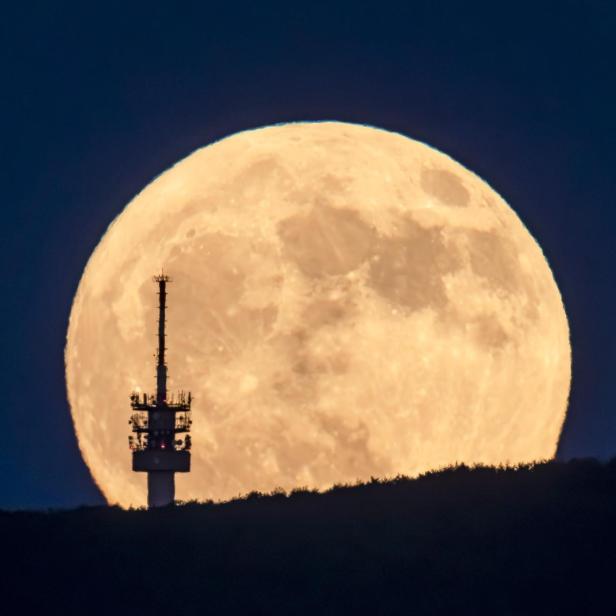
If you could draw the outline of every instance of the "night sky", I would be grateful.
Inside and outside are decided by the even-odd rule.
[[[114,217],[154,177],[198,147],[238,131],[279,122],[330,119],[368,124],[403,133],[442,150],[486,180],[516,211],[541,246],[555,274],[570,321],[573,352],[573,385],[570,408],[559,450],[560,458],[616,455],[616,395],[613,383],[615,334],[613,322],[616,203],[616,78],[616,9],[608,2],[560,2],[520,3],[407,2],[403,8],[357,3],[213,3],[128,6],[31,2],[26,9],[4,8],[0,28],[2,79],[2,259],[2,428],[0,432],[0,508],[66,507],[104,502],[79,454],[65,393],[63,353],[71,303],[87,260]],[[118,421],[128,422],[128,396],[126,408],[118,409]]]

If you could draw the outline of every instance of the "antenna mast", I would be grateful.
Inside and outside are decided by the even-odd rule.
[[[165,340],[166,336],[165,332],[166,320],[166,284],[171,281],[169,276],[162,274],[153,278],[154,282],[157,282],[159,287],[159,307],[158,330],[158,342],[157,365],[157,402],[161,403],[167,400],[167,367],[165,361]]]
[[[129,437],[129,446],[133,453],[133,470],[137,472],[148,472],[148,504],[149,508],[173,504],[175,495],[174,473],[179,472],[189,472],[191,443],[190,430],[192,422],[191,415],[192,393],[181,391],[168,401],[167,388],[167,367],[165,357],[166,345],[166,308],[167,284],[171,282],[171,278],[164,274],[152,278],[158,285],[159,305],[158,328],[158,347],[156,367],[156,396],[134,392],[130,396],[133,413],[129,421],[134,434]],[[177,438],[184,433],[184,438]]]

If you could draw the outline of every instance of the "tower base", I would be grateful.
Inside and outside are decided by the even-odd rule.
[[[153,472],[148,472],[148,508],[165,506],[174,503],[175,491],[174,472],[170,471],[155,471]]]

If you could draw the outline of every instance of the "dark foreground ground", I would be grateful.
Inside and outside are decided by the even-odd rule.
[[[616,460],[604,465],[589,460],[544,464],[513,470],[455,468],[413,480],[405,479],[335,489],[325,495],[299,491],[290,494],[256,495],[225,504],[189,504],[153,511],[92,508],[50,513],[0,513],[1,596],[10,613],[209,614],[616,614]]]

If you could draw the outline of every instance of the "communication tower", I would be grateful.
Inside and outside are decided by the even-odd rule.
[[[133,413],[129,421],[134,434],[129,437],[129,446],[132,451],[132,471],[148,473],[148,508],[163,506],[174,503],[175,489],[174,473],[179,472],[189,472],[191,440],[190,434],[192,397],[190,392],[181,391],[176,395],[167,396],[167,366],[165,360],[165,336],[167,284],[171,282],[170,276],[162,274],[153,278],[159,289],[158,347],[156,371],[156,396],[143,393],[133,392],[130,397]]]

